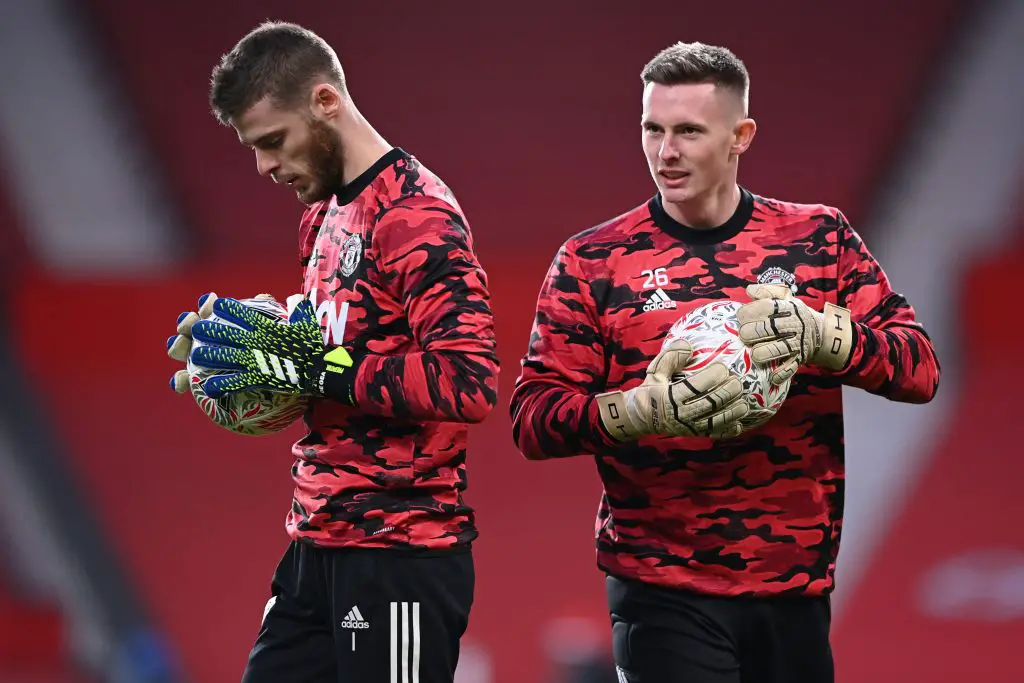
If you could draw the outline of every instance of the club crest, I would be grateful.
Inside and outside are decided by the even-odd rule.
[[[796,277],[793,274],[779,267],[771,267],[759,275],[757,280],[758,284],[780,285],[787,286],[793,294],[797,293]]]
[[[362,256],[363,246],[361,236],[354,234],[347,237],[341,245],[341,250],[340,269],[342,276],[347,277],[354,273]]]

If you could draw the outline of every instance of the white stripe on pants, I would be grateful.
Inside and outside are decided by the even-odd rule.
[[[420,602],[390,602],[390,683],[419,683],[420,655]]]

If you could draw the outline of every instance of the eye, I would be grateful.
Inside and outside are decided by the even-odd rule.
[[[283,134],[277,134],[259,139],[254,146],[259,149],[264,150],[271,150],[279,148],[282,144],[284,138]]]
[[[642,124],[643,130],[648,133],[652,133],[653,134],[662,132],[661,127],[656,124],[646,122]]]

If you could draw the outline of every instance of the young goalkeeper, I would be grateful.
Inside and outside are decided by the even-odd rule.
[[[295,490],[286,528],[292,540],[272,579],[270,600],[242,679],[244,683],[297,683],[311,681],[408,681],[451,683],[475,591],[471,543],[477,536],[472,509],[464,502],[467,424],[481,421],[495,404],[498,368],[488,290],[462,210],[445,184],[409,154],[388,144],[355,109],[336,52],[316,34],[294,24],[265,23],[245,36],[212,70],[212,110],[255,155],[258,172],[292,189],[307,208],[299,229],[304,296],[287,324],[265,324],[237,300],[220,298],[203,306],[247,328],[240,330],[192,314],[179,332],[207,344],[191,351],[198,365],[236,371],[206,380],[203,390],[212,397],[257,386],[312,395],[307,434],[293,447]]]
[[[841,212],[829,206],[788,203],[758,196],[737,184],[737,162],[755,137],[755,123],[748,115],[748,74],[742,62],[725,48],[681,43],[663,50],[643,69],[642,140],[657,194],[639,207],[569,239],[560,249],[541,288],[533,331],[511,403],[514,438],[527,459],[547,459],[593,453],[604,487],[597,523],[597,562],[605,574],[619,680],[623,683],[823,683],[833,681],[829,603],[842,523],[844,480],[842,385],[854,386],[899,402],[928,402],[936,392],[940,369],[928,336]],[[685,313],[712,300],[747,301],[738,313],[739,332],[756,362],[782,361],[773,382],[793,377],[786,402],[766,425],[739,435],[739,421],[747,411],[739,383],[718,363],[683,381],[671,377],[686,365],[692,351],[684,341],[660,350],[666,331]]]

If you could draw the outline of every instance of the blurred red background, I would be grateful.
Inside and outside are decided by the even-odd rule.
[[[539,681],[548,672],[541,634],[549,618],[571,615],[607,625],[602,579],[593,562],[593,519],[601,489],[589,459],[528,464],[513,447],[506,404],[529,333],[537,287],[558,245],[570,235],[643,202],[654,192],[639,147],[640,68],[657,50],[679,39],[732,45],[752,71],[752,114],[760,124],[756,142],[741,164],[741,182],[761,195],[838,205],[857,225],[902,140],[965,6],[956,0],[842,3],[742,3],[662,8],[614,3],[365,4],[357,6],[255,1],[217,13],[196,0],[151,4],[88,0],[81,10],[107,50],[108,68],[121,79],[153,155],[151,161],[185,220],[188,261],[145,277],[73,277],[39,268],[13,281],[10,313],[27,367],[46,389],[46,408],[80,483],[191,682],[237,680],[258,627],[273,570],[285,546],[284,517],[290,501],[289,446],[299,429],[259,439],[234,436],[210,425],[191,402],[166,388],[175,365],[162,354],[175,317],[207,290],[242,297],[269,290],[282,300],[300,286],[295,233],[301,209],[288,191],[257,177],[254,158],[206,110],[206,86],[213,63],[263,18],[297,20],[320,33],[339,50],[357,106],[389,141],[412,153],[449,183],[467,212],[492,289],[502,367],[500,404],[488,420],[471,431],[469,501],[478,508],[477,599],[467,640],[487,650],[497,683]],[[1007,657],[1024,632],[995,623],[969,624],[931,619],[915,611],[915,583],[926,566],[979,540],[942,544],[952,529],[961,540],[986,523],[982,515],[951,518],[951,496],[975,511],[1001,495],[971,477],[980,459],[1012,444],[1010,403],[965,401],[961,423],[937,426],[950,434],[935,468],[917,484],[924,494],[895,525],[880,555],[899,570],[873,570],[835,630],[840,681],[962,680],[979,671],[972,658],[947,659],[970,638],[985,657]],[[1010,285],[998,264],[971,281],[975,290]],[[982,442],[962,427],[995,419],[1003,411]],[[1024,511],[1007,488],[1004,513]],[[1000,313],[993,300],[991,311],[975,310],[977,324]],[[998,374],[990,346],[976,350]],[[22,244],[11,228],[0,244]]]

